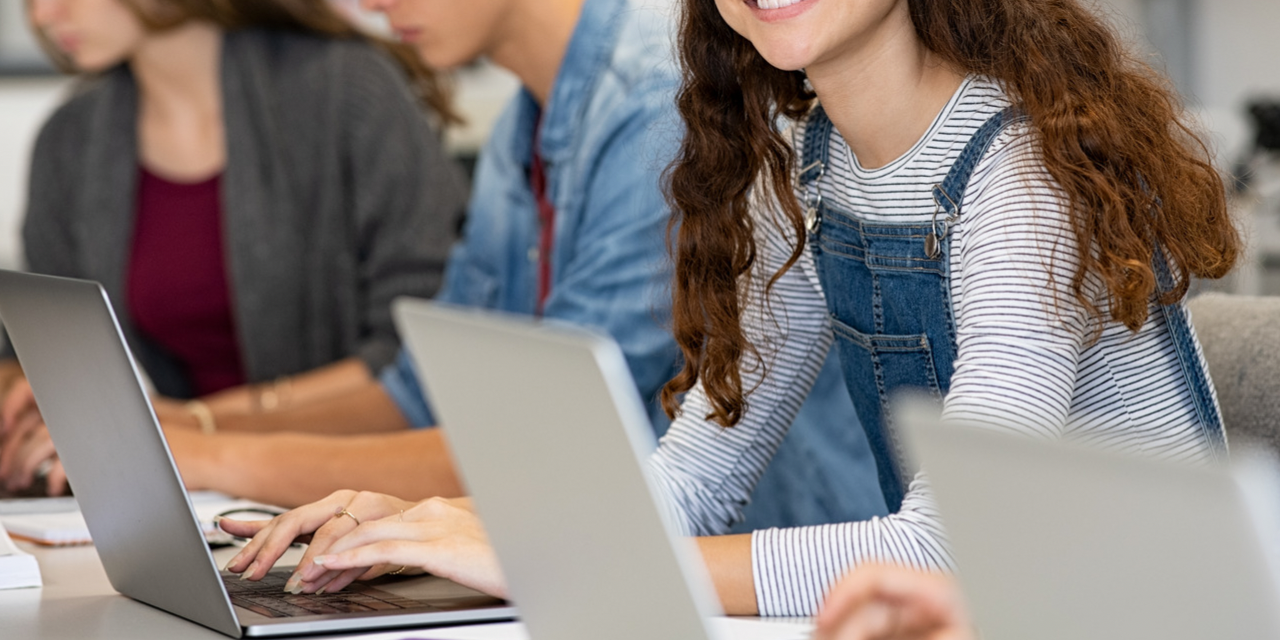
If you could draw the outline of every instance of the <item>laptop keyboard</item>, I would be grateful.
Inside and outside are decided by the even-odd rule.
[[[233,604],[264,616],[274,618],[409,609],[435,609],[431,605],[399,596],[364,584],[354,583],[337,593],[311,594],[289,594],[282,590],[290,574],[286,572],[272,572],[259,581],[241,581],[236,575],[224,575],[224,582]]]

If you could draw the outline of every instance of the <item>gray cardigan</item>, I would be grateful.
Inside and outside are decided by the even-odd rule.
[[[354,355],[375,371],[393,359],[398,344],[388,305],[396,295],[429,296],[435,294],[465,201],[464,179],[442,150],[440,138],[412,98],[403,74],[390,59],[365,42],[327,40],[288,32],[249,30],[228,33],[224,39],[221,74],[228,157],[222,183],[225,243],[232,302],[246,376],[250,383],[301,372]],[[109,294],[135,354],[161,393],[181,398],[192,395],[188,377],[168,353],[136,332],[125,304],[124,288],[136,210],[137,156],[137,89],[130,71],[123,66],[89,81],[44,124],[33,154],[28,211],[22,231],[30,271],[99,280]]]

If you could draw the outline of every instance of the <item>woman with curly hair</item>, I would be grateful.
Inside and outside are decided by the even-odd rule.
[[[1035,436],[1071,439],[1190,461],[1225,456],[1226,442],[1208,374],[1182,302],[1192,276],[1220,278],[1235,262],[1241,242],[1227,215],[1223,185],[1166,81],[1126,52],[1103,20],[1077,0],[771,0],[685,0],[679,47],[685,70],[679,106],[689,133],[669,177],[676,220],[674,328],[685,357],[683,371],[664,389],[667,411],[680,414],[652,462],[692,534],[719,535],[738,517],[740,496],[752,486],[830,347],[839,351],[847,385],[876,456],[889,516],[868,521],[707,538],[702,545],[728,611],[769,615],[812,615],[829,585],[852,566],[873,561],[946,569],[952,564],[926,479],[899,461],[889,397],[910,388],[942,398],[945,417]]]
[[[664,388],[664,401],[675,420],[650,464],[684,528],[698,540],[727,613],[774,616],[814,615],[830,585],[851,568],[870,562],[949,570],[953,563],[926,478],[898,460],[890,395],[909,388],[941,398],[945,417],[1037,437],[1066,438],[1193,462],[1225,456],[1226,442],[1213,390],[1183,303],[1191,277],[1222,277],[1236,261],[1241,242],[1227,215],[1223,185],[1165,81],[1125,52],[1103,20],[1074,0],[684,0],[679,47],[685,73],[678,104],[688,131],[669,178],[675,243],[674,332],[685,356],[681,373]],[[889,516],[865,521],[727,535],[832,348],[838,349],[846,383],[875,452]],[[461,509],[430,508],[414,507],[416,529],[396,529],[416,543],[395,559],[500,594],[504,586],[484,540]],[[390,561],[358,534],[349,534],[307,551],[328,571],[359,573],[363,566]],[[267,547],[282,549],[298,530],[278,527]],[[326,574],[317,567],[304,567],[309,580]],[[316,507],[317,523],[334,512]]]

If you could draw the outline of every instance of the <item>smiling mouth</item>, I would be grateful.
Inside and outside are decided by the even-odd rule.
[[[744,0],[744,2],[753,8],[761,10],[773,10],[786,8],[804,1],[805,0]]]

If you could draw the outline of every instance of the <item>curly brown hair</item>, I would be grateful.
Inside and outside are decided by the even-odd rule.
[[[463,122],[452,107],[449,85],[444,77],[426,65],[413,47],[368,34],[360,30],[338,12],[329,0],[167,0],[143,2],[136,0],[121,0],[122,4],[134,13],[147,29],[157,32],[172,28],[194,19],[209,21],[224,29],[255,27],[297,31],[330,38],[366,40],[392,57],[405,72],[421,104],[438,118],[441,124],[454,124]],[[42,47],[58,67],[68,73],[79,72],[68,57],[56,48],[39,29],[33,29]]]
[[[1157,284],[1152,265],[1155,248],[1160,246],[1173,264],[1176,287],[1158,298],[1164,304],[1183,298],[1191,277],[1219,278],[1233,267],[1242,243],[1227,211],[1223,181],[1211,163],[1210,152],[1191,127],[1169,82],[1130,54],[1103,20],[1075,0],[907,0],[913,28],[925,47],[961,73],[986,76],[1000,83],[1037,132],[1044,166],[1065,193],[1080,257],[1072,283],[1075,298],[1095,317],[1099,311],[1083,290],[1087,274],[1096,274],[1105,285],[1110,317],[1136,331],[1145,321]],[[688,132],[667,177],[675,269],[673,315],[675,336],[684,356],[682,370],[663,388],[662,401],[669,416],[678,413],[678,398],[701,379],[712,410],[707,418],[727,427],[739,422],[746,405],[739,369],[744,357],[758,353],[741,328],[740,283],[757,259],[747,195],[757,181],[774,196],[797,241],[786,264],[770,278],[769,287],[803,255],[805,236],[802,211],[793,193],[794,152],[780,131],[779,119],[799,120],[807,114],[816,96],[806,88],[802,73],[774,68],[722,19],[714,0],[682,0],[678,47],[684,77],[677,103]]]

